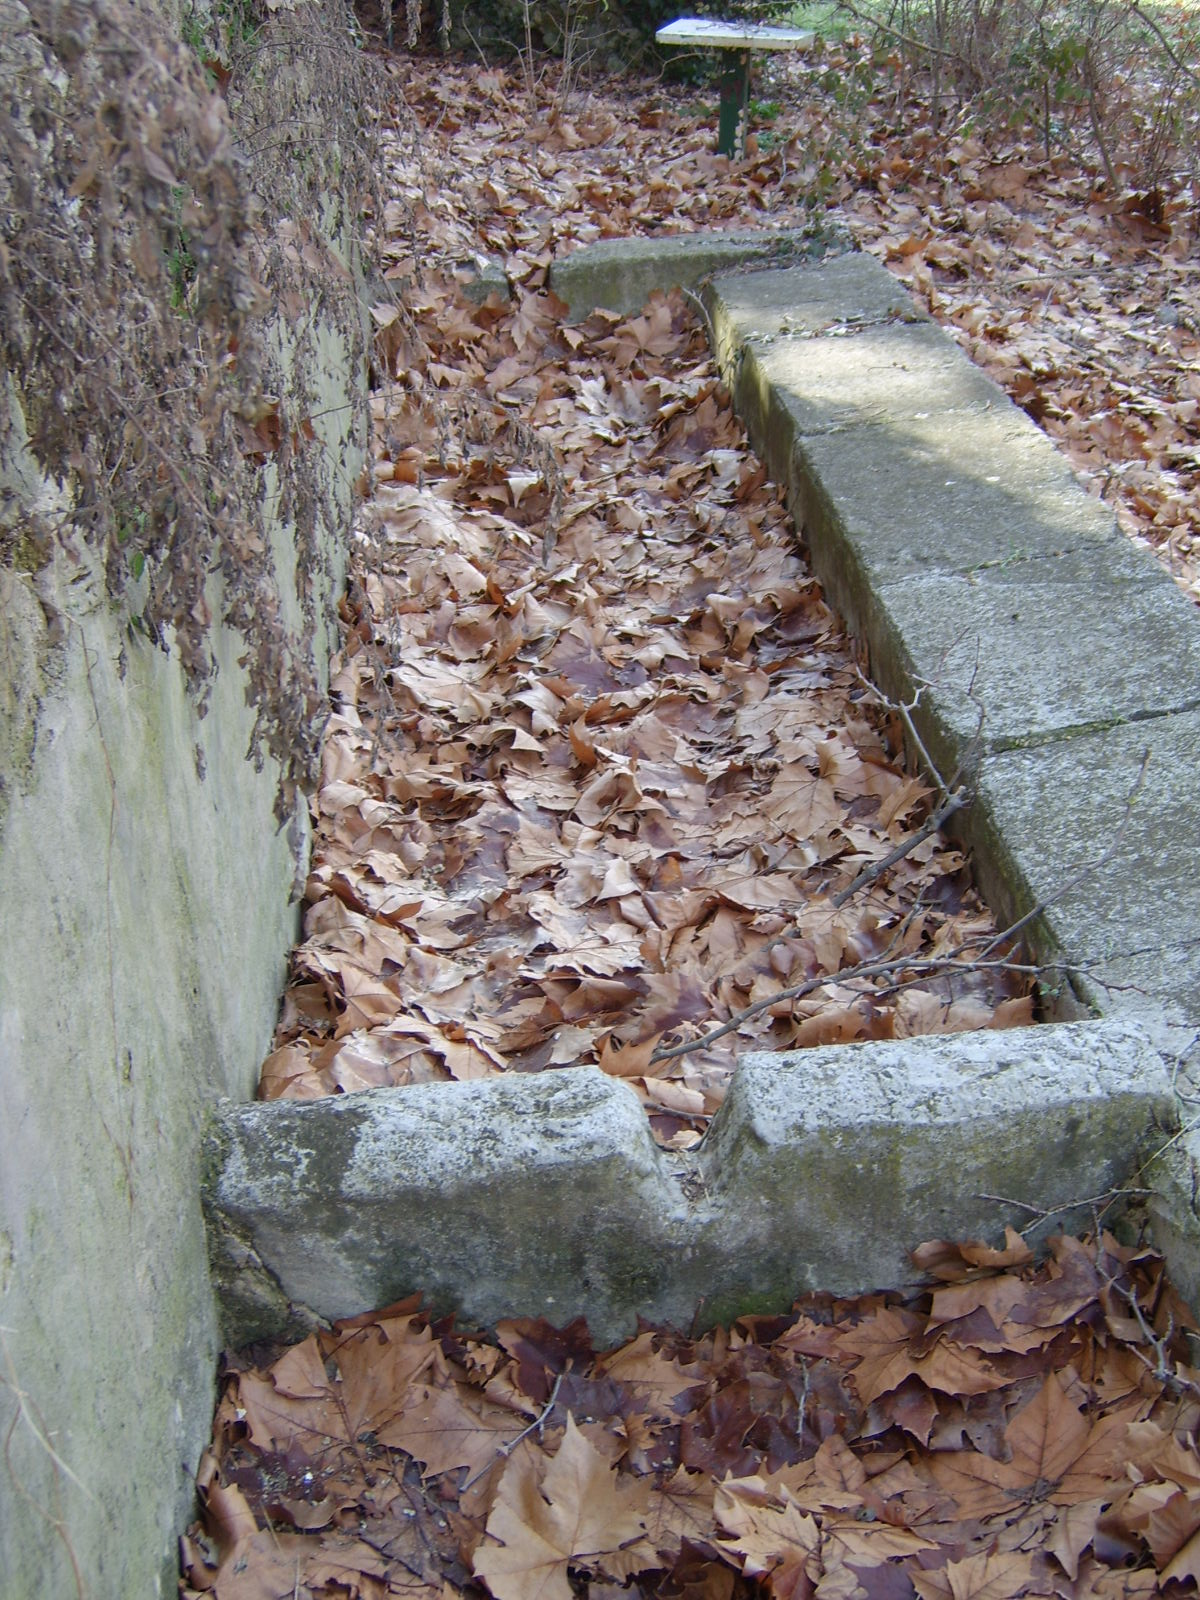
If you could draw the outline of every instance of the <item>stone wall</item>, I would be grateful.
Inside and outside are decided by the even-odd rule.
[[[114,594],[111,562],[82,521],[71,475],[58,482],[28,443],[36,407],[48,403],[33,366],[10,361],[0,387],[0,1002],[0,1331],[0,1598],[174,1594],[177,1535],[192,1512],[192,1475],[209,1432],[219,1346],[196,1175],[204,1120],[221,1096],[248,1099],[275,1020],[307,845],[304,798],[282,789],[280,760],[247,756],[263,696],[251,681],[259,647],[229,551],[213,564],[202,593],[212,620],[204,641],[214,666],[205,716],[169,633],[145,628],[146,579]],[[340,589],[355,486],[365,459],[365,365],[351,205],[345,198],[342,153],[330,141],[304,179],[330,198],[319,226],[283,184],[261,223],[267,247],[287,253],[292,297],[280,295],[257,329],[285,414],[297,420],[293,455],[265,448],[250,532],[267,562],[261,596],[286,629],[287,659],[318,688],[324,679],[332,608]],[[95,41],[62,5],[66,58],[22,4],[0,4],[0,80],[33,71],[68,95],[63,60]],[[307,92],[295,80],[295,51],[262,49],[246,95],[260,105]],[[178,39],[188,17],[168,1],[140,6],[140,24]],[[64,173],[39,174],[51,190]]]

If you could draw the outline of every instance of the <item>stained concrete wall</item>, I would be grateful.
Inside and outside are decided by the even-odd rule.
[[[177,661],[127,629],[128,615],[108,598],[98,562],[81,541],[36,571],[0,570],[0,1390],[0,1598],[69,1597],[122,1600],[175,1592],[177,1535],[192,1511],[192,1475],[210,1427],[219,1344],[198,1194],[197,1153],[203,1122],[219,1096],[249,1097],[272,1029],[297,915],[291,889],[306,846],[305,826],[276,831],[277,768],[246,759],[254,715],[246,703],[245,640],[219,625],[212,636],[218,668],[207,717],[199,718]],[[330,607],[341,582],[354,483],[364,463],[363,363],[352,332],[321,313],[318,300],[300,321],[280,318],[268,335],[292,387],[320,423],[313,442],[330,484],[316,528],[320,568],[302,601],[294,528],[264,513],[261,532],[275,553],[283,608],[318,667],[326,658]],[[35,505],[71,510],[24,442],[22,374],[1,375],[0,478],[12,536]],[[219,619],[223,595],[214,580],[208,598]]]

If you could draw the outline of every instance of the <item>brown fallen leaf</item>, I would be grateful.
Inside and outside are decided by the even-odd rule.
[[[497,1600],[571,1600],[568,1567],[603,1571],[605,1558],[640,1540],[645,1531],[646,1494],[638,1484],[619,1485],[613,1467],[587,1442],[570,1417],[558,1453],[547,1463],[541,1453],[529,1447],[514,1454],[505,1468],[487,1524],[487,1535],[497,1543],[480,1545],[474,1555],[474,1571],[486,1581]]]

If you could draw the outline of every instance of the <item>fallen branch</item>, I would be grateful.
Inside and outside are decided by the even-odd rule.
[[[1050,970],[1045,966],[1004,960],[962,960],[970,946],[961,946],[945,956],[921,958],[905,956],[888,960],[864,962],[787,987],[754,1003],[733,1015],[725,1022],[697,1039],[659,1048],[649,1057],[649,1064],[676,1058],[707,1047],[748,1021],[786,1000],[800,999],[824,987],[872,978],[911,973],[913,980],[950,971],[990,971],[1038,975]],[[907,982],[895,985],[893,989],[907,986]]]

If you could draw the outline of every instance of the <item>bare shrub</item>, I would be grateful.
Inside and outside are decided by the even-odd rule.
[[[1148,9],[1138,0],[893,0],[887,5],[865,6],[862,0],[840,0],[840,9],[873,34],[927,85],[932,118],[939,125],[950,108],[995,127],[1037,127],[1047,152],[1088,148],[1098,159],[1110,187],[1155,190],[1196,177],[1197,127],[1200,122],[1200,18],[1177,7],[1169,13]]]

